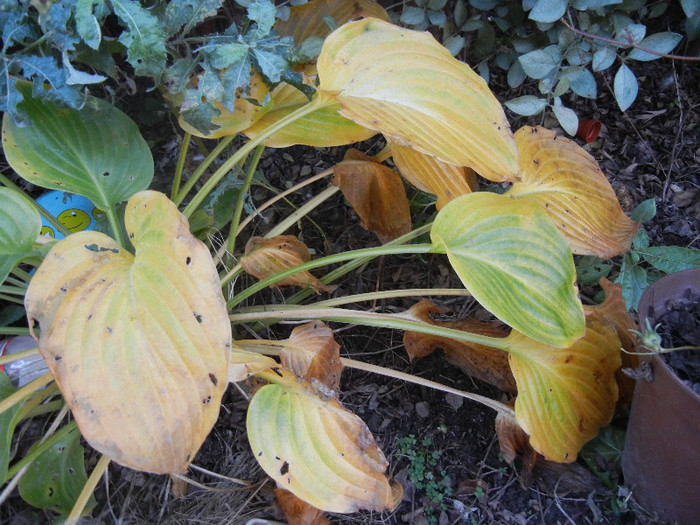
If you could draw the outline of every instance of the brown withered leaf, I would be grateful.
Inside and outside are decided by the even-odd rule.
[[[333,332],[328,325],[320,321],[313,321],[293,329],[289,339],[279,342],[283,347],[280,357],[282,366],[290,370],[300,377],[313,384],[314,379],[319,381],[333,392],[338,392],[343,366],[340,359],[340,347],[334,338]]]
[[[285,515],[289,525],[328,525],[330,522],[323,514],[321,510],[306,503],[287,490],[282,488],[275,488],[274,493],[278,504]]]
[[[391,143],[391,151],[393,159],[402,175],[412,184],[419,189],[428,193],[435,194],[437,198],[436,207],[439,211],[448,202],[458,196],[478,190],[478,184],[474,170],[463,166],[457,166],[443,162],[432,156],[396,143]]]
[[[537,453],[530,444],[528,435],[517,422],[515,417],[505,412],[499,412],[496,417],[495,422],[495,428],[501,452],[505,461],[509,463],[513,462],[517,458],[518,454],[522,454],[523,458],[520,474],[520,480],[524,486],[528,486],[531,480],[532,472],[538,457]]]
[[[622,293],[622,284],[613,284],[602,276],[599,283],[605,293],[605,300],[601,304],[594,306],[584,306],[584,311],[587,315],[591,312],[597,312],[612,324],[616,330],[622,347],[621,358],[622,366],[616,373],[616,378],[619,390],[618,405],[623,406],[630,406],[635,384],[635,380],[623,373],[622,369],[637,368],[639,361],[637,356],[633,354],[636,342],[631,330],[637,329],[637,325],[628,312]]]
[[[332,183],[339,187],[347,200],[360,218],[362,227],[376,234],[382,243],[395,239],[411,230],[411,221],[409,205],[401,178],[394,170],[375,161],[371,158],[354,149],[349,149],[346,154],[343,161],[335,166]]]
[[[510,370],[507,353],[501,350],[482,345],[466,343],[448,338],[407,331],[404,335],[403,343],[411,360],[431,354],[436,348],[443,348],[446,360],[459,368],[466,374],[491,384],[506,392],[516,393],[516,387],[515,380]],[[494,324],[468,319],[464,319],[449,321],[436,321],[430,316],[445,312],[431,301],[423,299],[409,310],[410,314],[420,320],[430,324],[495,337],[506,337],[508,333]]]
[[[280,272],[310,261],[311,256],[306,245],[292,235],[283,235],[267,239],[260,237],[252,237],[246,245],[244,255],[239,261],[246,272],[261,280]],[[303,271],[281,280],[273,286],[288,285],[294,285],[304,287],[310,287],[318,291],[330,292],[331,288],[327,286],[307,271]]]

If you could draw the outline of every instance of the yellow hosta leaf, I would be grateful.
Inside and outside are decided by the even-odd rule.
[[[394,508],[396,503],[394,491],[385,473],[388,463],[364,422],[346,409],[334,398],[319,393],[309,383],[298,381],[292,372],[283,369],[278,371],[280,384],[270,384],[263,387],[255,394],[248,408],[247,419],[248,436],[254,455],[262,467],[279,485],[310,505],[329,512],[351,513],[361,509],[380,511]]]
[[[348,144],[365,140],[377,133],[343,117],[338,111],[340,107],[339,103],[321,107],[321,108],[287,125],[263,141],[264,146],[282,148],[300,144],[316,147],[330,147]],[[243,131],[249,138],[254,139],[280,120],[296,110],[309,103],[308,98],[300,91],[288,83],[280,83],[270,94],[271,100],[269,104],[273,109],[267,113],[252,125]],[[316,69],[314,65],[308,65],[301,71],[309,80],[311,86],[316,76]]]
[[[333,333],[329,326],[320,321],[314,321],[298,327],[293,330],[289,339],[280,342],[283,349],[280,355],[282,366],[290,370],[299,377],[309,382],[318,381],[334,392],[339,389],[340,379],[343,366],[340,359],[340,347],[334,338]]]
[[[37,344],[89,445],[121,464],[140,470],[161,473],[184,472],[218,417],[220,401],[226,386],[231,329],[216,270],[206,246],[190,234],[187,221],[164,195],[151,191],[139,192],[128,201],[125,213],[126,230],[136,250],[133,256],[105,234],[91,231],[78,232],[61,241],[51,250],[31,281],[24,303],[29,317],[41,330]]]
[[[310,36],[326,37],[331,31],[323,18],[330,17],[340,25],[359,18],[375,17],[389,22],[389,16],[381,5],[373,0],[313,0],[306,4],[291,7],[290,15],[287,21],[279,21],[274,25],[280,36],[291,36],[297,45],[301,45]]]
[[[280,272],[310,261],[311,257],[307,247],[293,235],[284,235],[267,239],[260,237],[252,237],[248,242],[245,249],[245,255],[241,257],[240,262],[245,271],[261,280]],[[312,288],[316,290],[331,291],[331,289],[307,271],[303,271],[276,282],[274,286],[287,285],[293,285]]]
[[[229,112],[221,103],[213,102],[214,107],[219,110],[220,114],[212,119],[212,123],[221,126],[205,135],[191,125],[180,115],[178,119],[179,125],[183,130],[201,138],[214,139],[235,135],[248,128],[274,107],[274,103],[268,101],[265,105],[251,103],[248,99],[253,99],[262,103],[267,96],[269,91],[260,74],[253,70],[249,80],[248,91],[244,97],[239,87],[236,93],[233,113]]]
[[[245,345],[240,345],[235,342],[230,356],[228,374],[228,382],[237,382],[242,381],[259,372],[266,369],[278,366],[278,363],[272,358],[257,352],[247,350]]]
[[[573,462],[582,446],[597,434],[600,428],[608,424],[612,418],[618,394],[615,373],[620,366],[620,343],[615,330],[603,317],[595,313],[588,313],[585,335],[568,348],[555,348],[532,340],[515,331],[509,336],[511,369],[516,379],[518,391],[515,407],[517,421],[529,435],[531,445],[548,460],[560,462]]]
[[[317,63],[320,81],[319,88],[325,96],[333,96],[341,105],[341,114],[361,125],[381,132],[394,143],[409,146],[451,164],[471,167],[481,175],[493,181],[513,181],[517,179],[517,165],[515,143],[501,105],[492,94],[485,81],[466,65],[456,59],[428,33],[408,30],[377,19],[369,18],[341,26],[326,39]]]
[[[475,172],[470,168],[448,164],[414,149],[396,144],[391,144],[391,151],[393,159],[402,175],[412,184],[419,189],[437,196],[436,209],[440,209],[451,200],[460,195],[474,191],[478,188]]]
[[[361,226],[377,235],[383,244],[410,231],[412,227],[408,200],[401,178],[394,170],[377,162],[356,150],[352,149],[345,154],[344,161],[335,166],[332,183],[340,188],[343,194],[361,220]]]
[[[403,343],[411,360],[428,355],[438,348],[442,348],[445,353],[445,359],[462,370],[466,374],[491,384],[504,391],[511,392],[516,392],[515,380],[510,370],[508,362],[508,354],[502,350],[478,344],[459,341],[453,339],[415,332],[407,331],[404,334]],[[507,332],[491,323],[482,322],[472,319],[461,319],[449,321],[438,321],[431,318],[435,314],[441,313],[441,309],[429,300],[422,300],[408,310],[412,317],[429,324],[499,338],[508,336]]]
[[[521,181],[514,184],[507,194],[543,206],[558,227],[568,239],[575,254],[595,255],[601,258],[609,258],[626,252],[640,225],[625,215],[610,184],[596,162],[585,150],[569,139],[556,136],[555,132],[541,127],[523,127],[516,132],[515,137],[518,150]]]

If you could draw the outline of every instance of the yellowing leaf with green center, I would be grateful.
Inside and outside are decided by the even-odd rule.
[[[628,218],[622,210],[612,187],[594,159],[582,148],[569,139],[556,136],[555,132],[541,127],[523,127],[516,132],[515,137],[518,150],[521,181],[515,183],[509,191],[508,195],[542,206],[568,239],[574,253],[609,258],[626,252],[640,225]]]
[[[291,7],[290,15],[287,21],[278,20],[274,27],[281,36],[291,36],[296,44],[300,45],[310,36],[325,37],[331,32],[324,18],[330,17],[340,25],[353,19],[372,17],[389,21],[389,16],[381,5],[373,0],[313,0],[305,4]]]
[[[517,421],[529,435],[531,445],[549,460],[560,462],[573,462],[582,446],[596,435],[600,428],[608,424],[612,418],[618,393],[615,374],[620,365],[620,343],[614,327],[598,314],[590,313],[587,318],[585,335],[568,348],[555,348],[532,340],[517,332],[512,332],[509,337],[510,349],[510,365],[516,380],[518,391],[515,407]]]
[[[463,63],[456,59],[428,33],[404,29],[377,19],[370,18],[342,26],[327,37],[317,62],[322,96],[333,97],[341,104],[340,113],[361,125],[381,132],[394,143],[411,147],[451,164],[471,167],[481,175],[493,181],[513,181],[517,179],[517,156],[514,140],[502,108],[483,79]]]
[[[312,506],[328,512],[351,513],[361,509],[380,511],[393,509],[397,502],[394,490],[385,474],[388,463],[364,422],[346,409],[334,398],[330,398],[315,390],[311,384],[297,379],[292,372],[283,369],[278,371],[281,377],[269,372],[270,379],[278,383],[264,386],[255,394],[249,406],[247,416],[247,433],[254,455],[262,467],[278,484]]]
[[[377,235],[383,244],[411,231],[411,220],[409,204],[403,183],[399,175],[392,169],[377,162],[356,150],[350,149],[346,153],[343,161],[335,166],[332,183],[340,188],[343,194],[361,220],[361,226]]]
[[[585,325],[583,309],[577,295],[575,267],[568,242],[540,207],[528,205],[506,196],[483,192],[463,195],[449,202],[438,214],[431,232],[434,251],[446,252],[450,262],[465,286],[480,303],[497,317],[515,329],[536,340],[559,347],[569,346],[584,333]]]
[[[330,102],[323,105],[311,113],[288,124],[263,141],[267,147],[282,148],[298,144],[316,147],[330,147],[348,144],[365,140],[375,135],[376,131],[364,127],[344,117],[338,111],[341,105]],[[243,131],[249,138],[254,139],[294,111],[309,103],[308,98],[299,90],[287,83],[281,83],[270,94],[271,100],[270,104],[273,108],[251,126]],[[306,65],[302,71],[311,84],[316,77],[316,69],[314,65]]]
[[[343,366],[340,359],[340,347],[334,338],[333,332],[328,325],[320,321],[314,321],[295,328],[288,339],[280,342],[283,349],[280,355],[282,366],[290,370],[303,379],[310,382],[317,381],[332,391],[338,391]]]
[[[280,272],[310,261],[311,256],[306,245],[292,235],[283,235],[267,239],[260,237],[252,237],[248,242],[245,248],[245,255],[240,259],[240,263],[246,272],[261,280]],[[274,286],[287,285],[293,285],[311,288],[328,292],[332,290],[307,271],[303,271],[276,282]]]
[[[220,111],[220,114],[212,119],[212,123],[219,126],[208,134],[204,134],[190,124],[180,115],[177,121],[183,130],[201,138],[213,139],[236,135],[252,125],[256,121],[272,109],[273,104],[269,102],[263,105],[250,102],[249,98],[263,103],[269,92],[260,74],[252,70],[245,97],[239,87],[236,93],[233,113],[229,112],[220,102],[214,102],[213,106]]]
[[[91,231],[78,232],[59,242],[49,253],[31,281],[24,303],[30,320],[42,329],[38,338],[39,349],[56,380],[82,432],[91,446],[119,463],[136,469],[159,473],[179,473],[184,472],[218,417],[220,401],[227,384],[231,330],[216,270],[206,246],[190,234],[187,221],[164,195],[151,191],[137,193],[128,201],[125,213],[126,230],[136,250],[133,256],[105,234]]]
[[[472,169],[442,162],[436,158],[408,147],[392,143],[391,148],[392,157],[402,175],[412,184],[419,189],[437,196],[436,208],[440,210],[447,202],[460,195],[473,192],[478,186],[475,173]]]

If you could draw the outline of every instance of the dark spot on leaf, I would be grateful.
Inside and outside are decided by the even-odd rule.
[[[73,468],[69,467],[68,469],[68,473],[71,475],[74,475],[75,474],[75,470]]]
[[[186,259],[186,265],[189,265],[190,264],[192,259],[190,259],[192,258],[188,256]]]
[[[261,451],[258,453],[258,457],[261,457],[263,455],[263,451]]]
[[[280,469],[280,475],[284,475],[288,473],[289,469],[289,465],[287,461],[284,461],[282,466]]]
[[[90,245],[85,245],[85,248],[89,250],[97,253],[102,252],[106,252],[106,251],[119,254],[119,249],[101,247],[96,244],[92,244]]]
[[[279,461],[281,458],[277,456],[275,456],[275,459]]]
[[[88,314],[87,320],[91,320],[93,316],[91,313],[89,316]]]
[[[53,497],[54,493],[54,491],[53,487],[49,487],[48,490],[48,497]]]
[[[55,362],[57,362],[57,363],[62,361],[63,360],[62,356],[58,355],[57,354],[54,358]]]
[[[60,290],[61,292],[66,293],[68,291],[66,287],[61,287]]]
[[[200,323],[201,324],[203,320],[203,316],[200,314],[193,312],[193,314],[198,323]]]
[[[106,330],[109,334],[113,333],[113,331],[112,327],[108,326],[107,325]]]
[[[209,404],[211,402],[212,396],[207,396],[207,397],[203,399],[203,404]]]
[[[215,374],[211,373],[208,373],[209,377],[214,386],[215,386],[218,384],[218,380]]]
[[[104,173],[103,171],[103,176],[106,177],[110,176],[110,172],[109,171],[105,171]]]
[[[132,233],[130,233],[129,236],[130,239],[133,239],[134,238],[134,234]]]
[[[191,455],[188,453],[186,456],[186,462],[189,462],[191,458]]]
[[[57,451],[60,453],[64,452],[66,447],[63,445],[59,445],[61,446],[57,447]]]

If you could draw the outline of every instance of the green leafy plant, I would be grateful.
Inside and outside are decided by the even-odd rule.
[[[622,288],[622,295],[629,310],[635,310],[642,294],[647,286],[664,275],[692,268],[700,267],[700,250],[691,248],[676,246],[650,246],[649,234],[641,227],[633,239],[629,251],[623,255],[619,267],[611,261],[606,261],[593,257],[583,257],[577,264],[577,271],[580,281],[587,285],[596,285],[601,278],[614,276],[614,282],[621,284]],[[653,218],[656,213],[656,205],[654,199],[642,202],[631,216],[641,224]]]
[[[638,82],[633,63],[655,60],[668,55],[677,47],[683,37],[679,32],[663,31],[647,35],[647,25],[664,14],[669,6],[668,2],[642,2],[542,0],[527,0],[520,2],[497,0],[457,0],[452,13],[445,13],[443,2],[418,2],[404,6],[401,22],[423,29],[431,25],[440,27],[446,46],[456,55],[466,44],[465,35],[471,35],[473,40],[467,55],[479,58],[478,71],[488,81],[490,77],[490,68],[494,66],[507,72],[507,81],[511,89],[518,89],[528,78],[537,82],[538,95],[528,94],[512,98],[504,104],[517,115],[531,116],[551,111],[567,134],[575,135],[579,124],[578,115],[563,102],[568,94],[593,99],[598,97],[598,85],[595,75],[614,67],[613,94],[622,112],[632,105],[638,93]],[[700,4],[695,0],[681,1],[686,18],[685,35],[691,42],[700,36]],[[673,57],[697,61],[697,57]]]
[[[110,460],[143,471],[179,475],[187,469],[215,422],[226,385],[254,377],[266,382],[252,397],[247,413],[247,434],[255,458],[279,486],[318,510],[347,513],[363,508],[379,511],[397,506],[401,490],[386,477],[387,461],[365,424],[337,400],[342,366],[356,367],[445,390],[480,402],[517,421],[539,453],[555,461],[573,462],[582,446],[610,421],[618,393],[614,374],[621,363],[616,326],[626,314],[609,305],[585,308],[578,299],[573,253],[608,258],[626,252],[639,225],[625,216],[598,164],[576,144],[540,127],[524,127],[512,134],[502,108],[481,78],[428,34],[392,26],[374,3],[322,2],[290,10],[289,20],[277,27],[299,45],[311,35],[326,37],[317,60],[302,67],[311,96],[283,82],[271,89],[265,111],[227,110],[211,117],[226,135],[181,186],[183,163],[178,163],[169,196],[150,189],[154,162],[136,125],[115,107],[88,96],[80,109],[57,106],[20,78],[13,84],[23,96],[15,107],[31,125],[23,126],[6,112],[1,133],[5,156],[18,176],[40,187],[85,195],[107,215],[108,231],[67,232],[63,241],[39,236],[42,216],[51,217],[8,177],[0,177],[7,203],[0,218],[3,294],[26,308],[28,327],[0,328],[0,333],[32,333],[50,372],[17,391],[5,389],[0,412],[9,422],[0,450],[5,483],[39,457],[73,426],[102,457],[79,495],[65,489],[66,501],[49,505],[75,519],[89,506],[89,494]],[[515,407],[408,375],[342,358],[326,320],[406,330],[505,352],[518,392]],[[242,252],[245,199],[264,146],[349,144],[382,133],[389,146],[375,159],[351,151],[334,169],[335,182],[262,237],[249,236]],[[328,291],[333,280],[380,255],[442,253],[468,290],[392,290],[320,300],[312,291]],[[386,241],[378,246],[311,259],[307,246],[286,232],[298,219],[340,190],[365,224]],[[390,314],[349,309],[342,305],[385,297],[468,294],[513,329],[497,336],[441,325],[410,311]],[[15,427],[50,397],[56,424],[41,445],[10,466],[10,442]],[[241,177],[234,213],[224,221],[225,242],[220,249],[192,235],[190,219],[211,217],[215,208],[210,198],[226,190],[228,177]],[[380,163],[390,155],[404,178],[437,198],[438,213],[434,223],[412,230],[404,215],[410,210],[397,172]],[[308,321],[284,340],[241,339],[236,326],[245,323],[251,329],[283,319]],[[271,285],[294,285],[306,288],[278,304],[266,304],[264,290]],[[512,185],[504,194],[475,191],[476,175]],[[222,43],[237,57],[248,32]],[[343,22],[364,14],[377,14],[341,25],[330,34],[324,17]],[[273,31],[250,11],[260,2],[249,5],[250,27]],[[231,154],[225,149],[239,133],[249,138]],[[345,264],[318,279],[311,271],[337,263]],[[247,287],[238,278],[245,271],[261,280]],[[396,223],[382,229],[370,220],[379,215]],[[75,422],[57,429],[69,409]],[[185,159],[191,136],[187,131],[180,158]],[[255,51],[246,46],[243,53],[253,66]],[[411,243],[428,230],[430,243]],[[190,108],[174,105],[181,117]],[[207,169],[209,178],[194,191]]]
[[[398,453],[406,457],[409,462],[408,471],[409,478],[417,489],[424,492],[429,504],[424,510],[428,522],[436,525],[439,510],[447,510],[447,505],[445,498],[451,496],[450,479],[445,470],[437,470],[436,468],[442,456],[442,452],[434,449],[432,438],[423,438],[419,443],[415,435],[411,434],[397,439]]]

